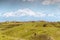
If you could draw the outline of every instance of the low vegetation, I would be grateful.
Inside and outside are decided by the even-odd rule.
[[[60,40],[60,22],[54,22],[40,21],[32,21],[28,22],[1,22],[0,25],[0,40]]]

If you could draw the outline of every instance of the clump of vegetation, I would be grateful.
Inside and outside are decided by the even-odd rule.
[[[35,34],[32,36],[31,37],[29,40],[53,40],[51,37],[45,34],[41,34],[39,35]]]

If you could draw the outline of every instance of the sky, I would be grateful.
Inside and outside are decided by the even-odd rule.
[[[60,0],[0,0],[0,22],[7,21],[36,21],[40,20],[51,21],[60,21]]]

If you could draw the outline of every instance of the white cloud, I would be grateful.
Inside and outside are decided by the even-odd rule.
[[[2,15],[4,17],[9,17],[14,16],[16,15],[12,13],[14,12],[7,12]]]
[[[15,12],[18,16],[18,14],[17,13],[25,15],[34,16],[37,14],[33,11],[29,9],[19,9],[19,10]]]
[[[45,17],[46,15],[46,14],[39,12],[36,13],[39,14],[35,16],[40,17]]]
[[[27,8],[28,9],[20,9],[14,12],[7,12],[1,15],[4,17],[19,17],[26,16],[29,17],[27,16],[38,17],[42,17],[51,16],[55,16],[52,14],[48,14],[48,15],[44,13],[40,12],[36,12],[32,10]]]
[[[41,3],[44,5],[48,5],[58,3],[60,3],[60,0],[45,0]]]
[[[55,17],[55,14],[48,14],[47,16],[51,17]]]

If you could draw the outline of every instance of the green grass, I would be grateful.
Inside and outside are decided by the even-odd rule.
[[[42,34],[47,36],[47,39],[49,37],[53,38],[54,40],[60,40],[60,22],[46,22],[46,21],[36,21],[36,22],[32,21],[32,22],[2,22],[2,23],[0,23],[0,40],[46,40],[44,36],[41,36]],[[47,35],[48,35],[48,36]]]

